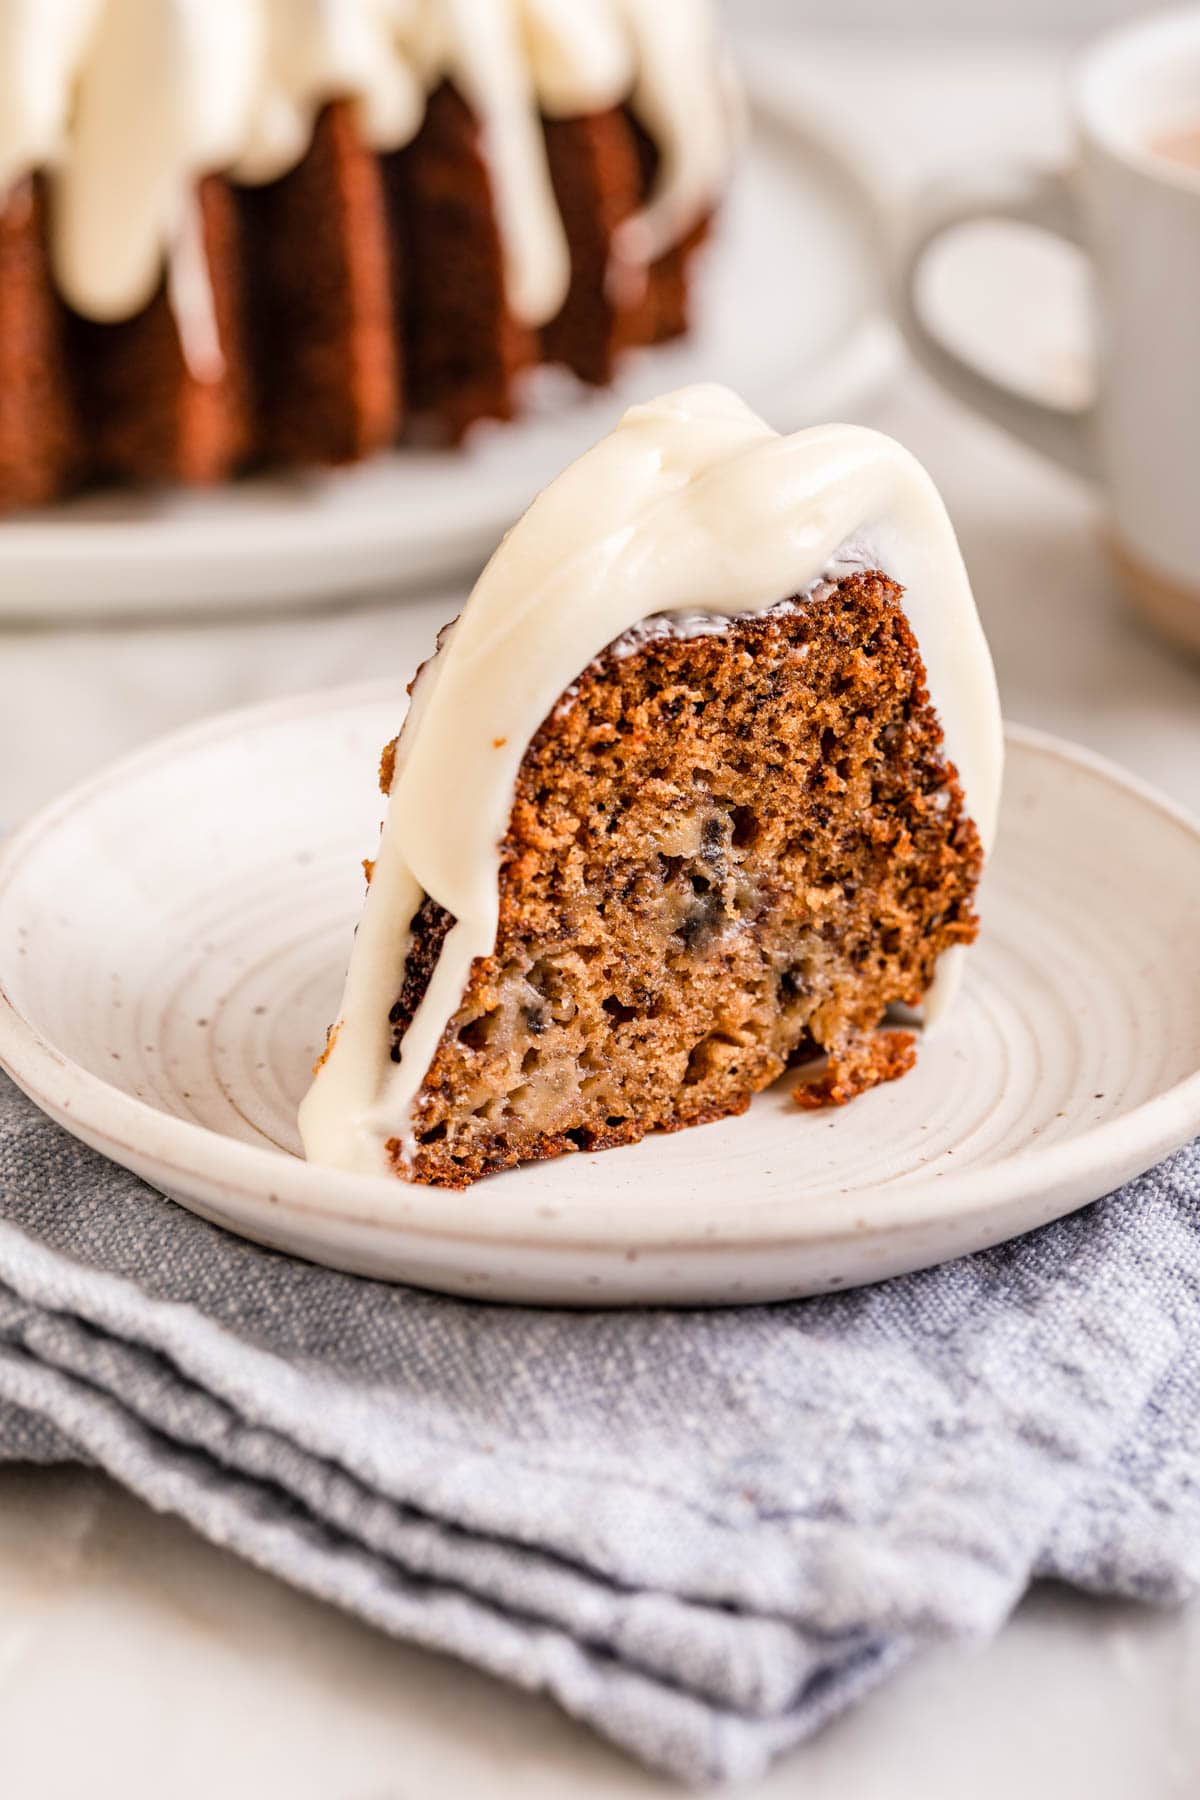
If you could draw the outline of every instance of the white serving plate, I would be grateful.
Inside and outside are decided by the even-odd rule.
[[[924,1045],[914,1073],[831,1114],[798,1112],[782,1084],[758,1098],[746,1116],[605,1153],[575,1155],[493,1177],[460,1195],[321,1169],[299,1161],[295,1111],[337,1000],[363,886],[359,859],[373,850],[382,806],[375,785],[379,746],[396,731],[405,702],[395,684],[376,685],[290,700],[211,721],[117,764],[33,819],[0,857],[0,1063],[54,1119],[189,1208],[251,1238],[340,1268],[486,1298],[584,1304],[757,1301],[867,1283],[1006,1239],[1099,1197],[1200,1130],[1199,823],[1103,761],[1051,738],[1013,730],[1000,837],[983,892],[984,929],[954,1013]]]
[[[533,415],[511,426],[482,427],[462,453],[399,451],[335,474],[250,479],[205,492],[99,494],[0,522],[0,618],[70,618],[269,606],[288,609],[374,591],[398,590],[478,568],[535,492],[613,425],[626,405],[697,380],[718,380],[732,386],[782,430],[845,415],[896,362],[897,342],[883,311],[882,230],[872,191],[854,161],[815,120],[794,118],[766,98],[753,104],[751,141],[698,282],[695,329],[684,342],[633,358],[615,389],[588,398],[578,384],[549,370],[536,372]]]

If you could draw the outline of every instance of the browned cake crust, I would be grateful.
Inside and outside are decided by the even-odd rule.
[[[682,244],[645,271],[621,270],[611,255],[615,230],[649,194],[657,170],[658,154],[627,108],[618,108],[583,118],[544,122],[551,173],[571,252],[572,278],[567,301],[558,316],[541,334],[542,360],[563,363],[585,382],[602,387],[613,379],[622,353],[633,347],[664,341],[686,330],[688,273],[693,256],[708,234],[708,220],[697,227]]]
[[[613,234],[619,224],[635,210],[642,192],[640,163],[622,112],[609,111],[575,120],[547,120],[544,125],[549,167],[571,254],[571,285],[562,310],[541,334],[542,358],[568,366],[581,380],[600,387],[612,380],[617,356],[627,340],[622,333],[623,314],[608,281]]]
[[[688,324],[689,273],[696,253],[706,240],[711,228],[711,219],[704,219],[694,227],[685,239],[651,266],[635,328],[637,342],[648,344],[664,343],[685,334]],[[638,152],[642,175],[643,192],[649,194],[656,177],[660,160],[658,148],[631,112],[626,112],[627,123]]]
[[[249,314],[256,393],[256,450],[267,459],[294,464],[349,463],[395,441],[401,425],[400,341],[394,322],[401,299],[401,257],[391,240],[380,160],[364,145],[349,101],[327,104],[317,121],[310,150],[296,168],[274,183],[237,189],[247,267]]]
[[[490,181],[474,115],[453,87],[446,83],[430,97],[422,128],[406,149],[380,159],[363,144],[349,102],[333,102],[323,110],[305,159],[277,183],[243,189],[211,176],[197,190],[223,364],[216,379],[187,366],[165,281],[149,305],[133,318],[106,324],[71,315],[53,292],[41,188],[23,183],[0,211],[0,510],[61,497],[83,482],[212,483],[256,464],[308,465],[356,460],[407,431],[457,442],[478,419],[515,416],[522,372],[535,361],[562,362],[591,384],[610,381],[622,351],[676,334],[685,327],[689,265],[704,226],[626,292],[610,292],[606,278],[613,232],[644,197],[654,176],[655,152],[627,108],[545,125],[551,171],[571,250],[572,282],[561,315],[538,334],[519,324],[506,305],[502,249]]]
[[[433,417],[456,440],[479,418],[511,419],[516,409],[513,383],[519,371],[537,358],[537,339],[510,314],[505,297],[503,251],[476,118],[454,88],[444,83],[429,98],[423,126],[412,143],[385,160],[392,209],[405,252],[404,332],[411,413]]]
[[[237,206],[230,186],[217,176],[202,181],[196,195],[223,368],[216,376],[189,368],[164,282],[152,302],[135,318],[102,324],[72,314],[69,333],[70,356],[92,475],[137,481],[206,484],[224,479],[244,464],[251,450],[251,409],[245,337],[245,310]]]
[[[912,1039],[877,1029],[893,1003],[918,1004],[942,950],[976,936],[972,899],[983,856],[926,690],[924,669],[895,585],[878,573],[848,578],[823,596],[739,621],[711,636],[662,635],[603,654],[543,724],[523,760],[502,857],[496,952],[477,961],[415,1104],[416,1180],[460,1188],[492,1170],[581,1148],[600,1149],[739,1112],[789,1066],[826,1053],[829,1061],[797,1095],[802,1105],[837,1103],[911,1066]],[[436,962],[450,917],[429,899],[418,912],[405,980],[391,1015],[397,1051]]]
[[[63,310],[54,292],[42,246],[44,240],[45,194],[41,183],[29,179],[18,186],[0,213],[0,505],[35,505],[68,491],[78,476],[83,458],[66,361]]]

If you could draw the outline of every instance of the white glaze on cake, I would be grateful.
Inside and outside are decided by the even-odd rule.
[[[446,1027],[461,1003],[472,962],[493,950],[498,920],[500,848],[524,751],[543,720],[599,652],[648,620],[683,621],[762,612],[855,569],[878,567],[901,585],[946,741],[986,851],[995,831],[1003,756],[999,707],[991,663],[952,526],[931,478],[894,440],[858,426],[829,425],[781,438],[724,388],[689,388],[628,412],[616,430],[545,489],[497,550],[454,627],[420,677],[398,751],[387,815],[331,1048],[301,1109],[301,1131],[309,1159],[366,1172],[387,1172],[389,1139],[411,1154],[413,1104]],[[388,1013],[401,988],[412,917],[427,894],[456,919],[393,1064]],[[942,957],[926,1016],[945,1008],[956,982],[960,957]]]
[[[304,156],[320,106],[335,96],[355,99],[367,142],[382,152],[402,147],[420,128],[427,95],[445,78],[454,83],[478,117],[504,249],[507,290],[513,313],[530,327],[544,324],[561,308],[569,282],[568,248],[553,192],[539,115],[576,116],[631,101],[660,150],[661,174],[642,214],[627,222],[619,240],[622,260],[645,264],[682,237],[716,202],[732,153],[732,116],[708,0],[0,0],[0,196],[35,169],[51,174],[52,261],[62,293],[77,311],[101,321],[130,317],[149,301],[173,258],[189,258],[196,182],[207,172],[222,171],[243,182],[275,180]],[[203,296],[197,292],[195,255],[184,293],[194,347],[204,356]]]
[[[67,150],[67,130],[74,80],[103,0],[0,0],[0,196],[29,171],[61,160]]]

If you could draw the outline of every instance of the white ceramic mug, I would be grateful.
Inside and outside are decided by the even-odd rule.
[[[1200,170],[1151,148],[1169,135],[1200,129],[1200,9],[1190,7],[1119,30],[1086,52],[1072,85],[1079,160],[1063,173],[1012,167],[964,177],[926,197],[904,271],[900,297],[901,322],[917,360],[958,397],[1040,451],[1096,482],[1106,498],[1113,547],[1131,595],[1165,630],[1200,649]],[[918,306],[917,277],[926,250],[945,233],[975,220],[1016,220],[1057,233],[1084,248],[1093,264],[1099,351],[1096,401],[1081,411],[1065,411],[1016,391],[965,361],[937,336]]]

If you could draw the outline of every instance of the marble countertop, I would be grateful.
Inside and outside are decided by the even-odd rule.
[[[672,1793],[540,1700],[513,1693],[477,1673],[393,1643],[231,1559],[88,1471],[0,1470],[0,1780],[15,1800],[117,1799],[282,1793],[304,1800],[423,1800],[432,1795],[628,1797]],[[1018,1793],[1032,1800],[1181,1800],[1200,1791],[1200,1608],[1166,1616],[1046,1589],[1031,1596],[996,1643],[970,1655],[935,1652],[745,1793],[822,1800],[992,1800]],[[1200,809],[1200,674],[1128,617],[1103,552],[1094,501],[1074,480],[1033,460],[906,371],[863,417],[906,441],[932,470],[956,522],[994,652],[1007,716],[1083,740]],[[400,607],[370,605],[298,618],[0,633],[0,820],[10,823],[113,754],[214,710],[413,663],[413,649],[453,606],[434,597]],[[954,156],[1063,154],[1059,54],[1043,46],[874,48],[868,41],[820,40],[774,57],[775,79],[791,83],[797,105],[851,106],[854,134],[898,207],[913,183]],[[1058,258],[1026,266],[1031,249],[982,242],[946,290],[1043,383],[1076,368],[1079,271]]]

